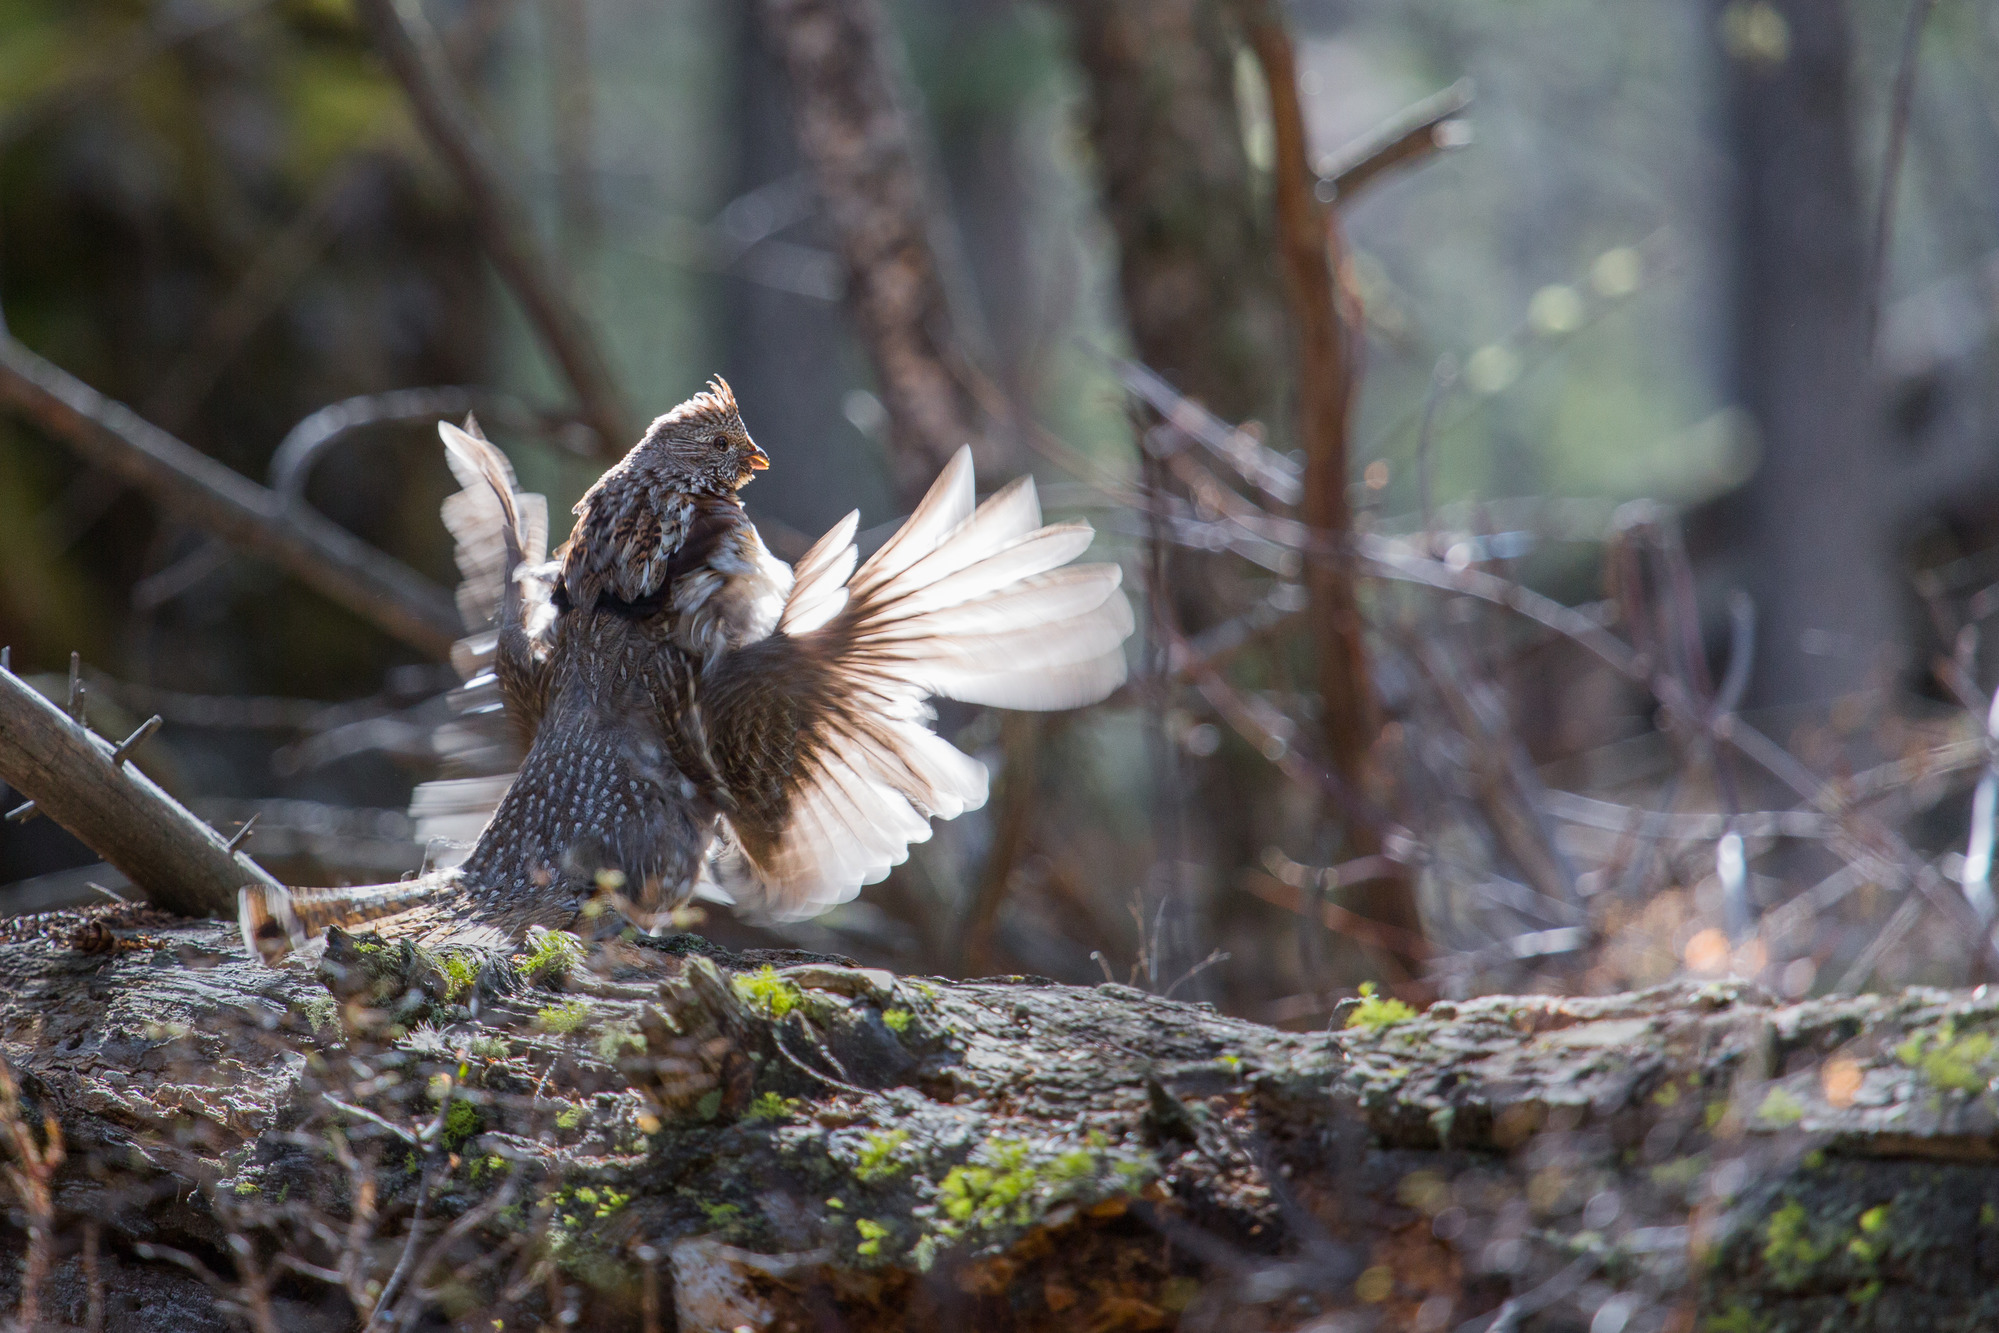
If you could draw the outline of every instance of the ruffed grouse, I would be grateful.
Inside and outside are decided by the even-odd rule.
[[[731,390],[721,380],[665,415],[577,503],[575,531],[555,561],[540,563],[547,522],[540,497],[518,494],[507,460],[482,437],[439,424],[461,491],[447,500],[444,517],[459,541],[461,608],[491,629],[460,644],[469,690],[495,689],[527,755],[463,863],[398,884],[342,889],[242,890],[244,938],[271,962],[325,928],[387,918],[380,929],[430,942],[496,948],[519,940],[531,926],[564,929],[606,887],[640,920],[684,902],[706,881],[754,913],[798,919],[850,898],[931,835],[930,822],[980,806],[988,794],[985,768],[930,731],[929,695],[1016,709],[1061,709],[1098,701],[1121,682],[1132,619],[1115,564],[1070,565],[1093,538],[1087,523],[1042,526],[1032,479],[1015,481],[975,508],[970,450],[960,450],[901,529],[857,570],[852,513],[789,568],[766,550],[736,493],[768,461],[745,429]]]

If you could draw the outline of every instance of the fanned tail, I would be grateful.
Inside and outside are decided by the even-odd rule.
[[[970,452],[961,448],[901,530],[857,570],[851,515],[801,558],[777,636],[739,652],[733,679],[713,681],[716,751],[725,769],[738,764],[746,782],[793,736],[789,772],[776,790],[742,791],[714,876],[734,896],[779,918],[806,917],[847,898],[906,858],[908,846],[931,836],[930,818],[950,818],[983,804],[988,792],[985,768],[930,731],[929,695],[1027,711],[1077,707],[1103,698],[1126,679],[1123,645],[1134,624],[1116,564],[1070,565],[1094,537],[1086,522],[1043,526],[1032,478],[1022,478],[976,506]],[[803,703],[772,703],[773,690]]]
[[[334,888],[290,888],[254,885],[239,889],[239,923],[246,947],[272,965],[332,926],[348,927],[398,915],[444,900],[458,893],[463,881],[456,872],[441,872],[398,883]]]

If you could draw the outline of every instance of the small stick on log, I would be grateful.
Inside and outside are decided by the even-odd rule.
[[[253,554],[267,558],[310,587],[401,640],[446,661],[452,644],[465,631],[451,596],[421,576],[322,516],[292,504],[179,440],[6,335],[0,333],[0,403],[70,445],[95,466],[146,492],[175,516]]]
[[[486,250],[571,385],[605,453],[620,451],[638,437],[602,345],[574,302],[570,286],[557,259],[540,240],[524,204],[509,187],[494,150],[452,72],[444,45],[414,6],[391,0],[357,0],[356,8],[393,76],[402,86],[421,129],[466,196]]]
[[[149,736],[159,720],[149,721],[118,747],[96,736],[11,672],[0,672],[0,777],[128,877],[155,905],[187,915],[234,914],[239,887],[253,883],[276,885],[276,880],[247,857],[232,851],[216,833],[124,760],[124,754]]]

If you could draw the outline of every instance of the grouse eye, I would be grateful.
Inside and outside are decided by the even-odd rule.
[[[714,448],[719,449],[726,448],[728,444],[727,437],[718,435],[712,438],[710,443]]]

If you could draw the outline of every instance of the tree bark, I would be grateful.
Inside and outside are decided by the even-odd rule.
[[[1857,176],[1853,112],[1848,83],[1854,53],[1844,7],[1805,0],[1778,0],[1772,5],[1714,5],[1733,164],[1734,337],[1730,391],[1755,421],[1762,457],[1754,475],[1729,506],[1739,578],[1755,598],[1760,625],[1758,658],[1749,697],[1753,704],[1820,702],[1861,687],[1909,642],[1894,531],[1901,497],[1882,455],[1883,427],[1867,332],[1867,229]]]
[[[757,1328],[1297,1329],[1348,1311],[1384,1329],[1447,1329],[1503,1310],[1513,1327],[1582,1327],[1613,1298],[1627,1303],[1636,1327],[1978,1329],[1999,1313],[1992,1042],[1999,998],[1929,991],[1777,1004],[1742,984],[1682,985],[1600,998],[1492,997],[1414,1015],[1372,1002],[1338,1033],[1283,1033],[1120,986],[1066,987],[1026,977],[943,983],[785,955],[730,957],[691,937],[488,1001],[475,1023],[416,951],[337,940],[319,969],[349,998],[334,1004],[302,961],[271,971],[245,957],[231,927],[118,908],[11,920],[0,937],[0,1051],[19,1074],[32,1124],[53,1115],[71,1154],[57,1185],[45,1315],[75,1320],[89,1294],[72,1241],[91,1220],[102,1226],[115,1333],[184,1307],[187,1328],[223,1327],[201,1282],[167,1260],[177,1251],[226,1270],[231,1249],[270,1268],[281,1236],[292,1259],[337,1276],[328,1240],[350,1235],[361,1186],[369,1213],[348,1286],[366,1300],[408,1250],[412,1300],[530,1325],[570,1307],[589,1329],[649,1329],[671,1307],[682,1333]],[[268,1293],[282,1328],[351,1329],[354,1312],[318,1282],[292,1277]],[[405,1239],[420,1191],[432,1222],[420,1247]],[[497,1274],[519,1259],[512,1306],[496,1306]],[[20,1256],[25,1236],[0,1225],[0,1256]],[[9,1308],[16,1266],[0,1274],[0,1309]]]
[[[1259,221],[1234,88],[1235,49],[1213,0],[1070,0],[1077,56],[1091,84],[1090,132],[1105,211],[1117,239],[1120,284],[1126,320],[1139,359],[1185,393],[1232,422],[1274,415],[1286,383],[1285,310],[1267,230]]]

